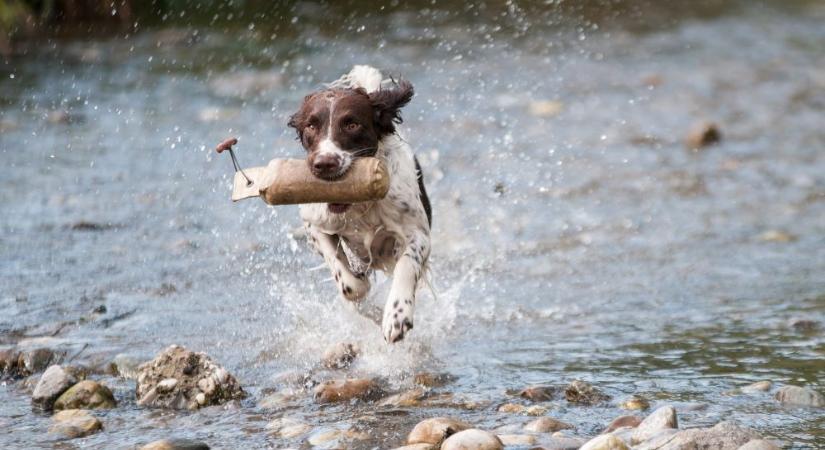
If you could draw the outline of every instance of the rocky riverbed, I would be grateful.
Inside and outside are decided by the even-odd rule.
[[[721,431],[760,437],[790,449],[816,448],[825,437],[820,402],[825,376],[825,166],[822,2],[808,0],[497,2],[485,4],[441,0],[391,4],[379,12],[336,2],[322,8],[311,2],[242,2],[274,4],[273,9],[215,24],[177,13],[155,28],[141,22],[136,33],[34,40],[0,61],[0,372],[0,448],[137,448],[163,439],[218,448],[389,448],[406,445],[411,432],[425,420],[444,417],[493,435],[511,448],[584,444],[611,429],[598,446],[636,445],[627,430],[670,405],[679,428],[662,427],[661,436],[710,443]],[[403,111],[408,139],[418,155],[433,204],[432,293],[425,288],[418,297],[414,330],[402,344],[387,347],[371,317],[389,293],[387,279],[375,277],[373,294],[358,313],[339,299],[319,258],[304,247],[296,208],[229,201],[232,164],[210,150],[225,136],[239,136],[238,157],[244,167],[304,154],[286,122],[306,93],[362,62],[410,78],[418,94]],[[138,382],[145,365],[175,344],[196,356],[180,372],[155,370]],[[472,432],[473,439],[495,441],[488,434]]]

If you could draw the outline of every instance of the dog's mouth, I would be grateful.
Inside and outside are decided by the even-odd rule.
[[[345,212],[350,208],[351,204],[335,203],[329,203],[328,205],[328,209],[331,213],[336,214],[341,214]]]

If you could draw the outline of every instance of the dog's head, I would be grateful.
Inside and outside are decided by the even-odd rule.
[[[376,91],[368,94],[364,89],[328,89],[319,91],[306,96],[298,112],[291,116],[288,125],[296,129],[298,138],[307,152],[307,162],[311,171],[316,177],[327,180],[333,180],[345,174],[355,158],[375,155],[380,140],[385,136],[395,132],[395,125],[401,122],[400,109],[408,103],[414,94],[412,85],[406,81],[399,81],[393,88]]]

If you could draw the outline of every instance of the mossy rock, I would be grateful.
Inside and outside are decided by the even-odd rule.
[[[72,386],[57,399],[54,405],[54,410],[75,409],[106,409],[116,407],[117,403],[110,389],[104,385],[92,380],[84,380]]]

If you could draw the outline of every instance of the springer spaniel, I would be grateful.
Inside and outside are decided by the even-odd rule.
[[[414,93],[412,85],[406,81],[385,80],[377,69],[366,66],[355,66],[351,72],[326,87],[305,97],[299,111],[290,118],[288,125],[296,129],[298,138],[307,152],[307,162],[314,176],[327,180],[333,180],[345,174],[355,158],[373,156],[383,160],[390,173],[390,187],[387,196],[379,201],[350,204],[308,204],[300,206],[300,214],[306,228],[309,243],[321,254],[332,273],[341,295],[348,301],[359,301],[366,297],[370,288],[369,275],[376,269],[392,275],[392,285],[383,311],[382,328],[384,339],[389,343],[400,341],[413,327],[413,317],[417,287],[427,269],[427,262],[430,252],[431,207],[424,186],[421,169],[409,145],[397,132],[396,125],[401,123],[400,109],[410,101]]]

